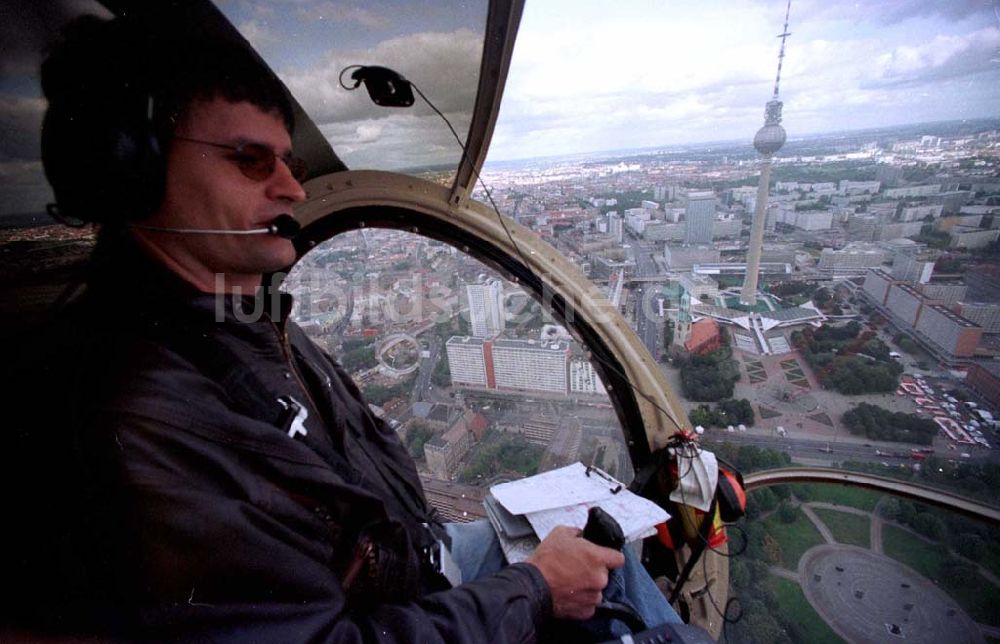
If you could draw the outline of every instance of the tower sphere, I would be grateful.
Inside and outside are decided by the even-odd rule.
[[[786,140],[786,133],[783,127],[778,124],[765,124],[756,134],[754,138],[753,145],[758,152],[763,155],[772,155],[782,147]]]

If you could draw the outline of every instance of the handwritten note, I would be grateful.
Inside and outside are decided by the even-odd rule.
[[[655,534],[655,526],[670,519],[668,513],[654,503],[627,490],[621,483],[599,470],[586,468],[582,463],[575,463],[549,472],[492,487],[491,494],[510,514],[524,515],[539,539],[544,539],[556,526],[563,525],[579,528],[585,527],[590,507],[598,506],[609,513],[621,526],[627,543]],[[529,542],[516,544],[512,541],[506,544],[504,549],[510,562],[512,556],[521,557],[534,546]]]
[[[595,472],[588,476],[586,467],[578,462],[561,468],[523,479],[493,486],[490,490],[493,496],[512,514],[525,514],[602,500],[613,496],[611,490],[620,485],[617,481]]]
[[[600,507],[611,515],[620,525],[628,543],[649,535],[655,532],[655,525],[667,521],[670,515],[653,502],[633,494],[626,489],[611,497],[592,502],[528,513],[526,516],[539,538],[544,539],[556,526],[565,525],[582,529],[586,525],[589,509],[594,506]]]

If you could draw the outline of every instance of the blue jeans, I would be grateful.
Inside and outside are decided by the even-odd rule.
[[[665,623],[681,623],[682,621],[629,548],[625,548],[625,566],[610,572],[608,585],[604,591],[604,598],[609,601],[625,604],[633,608],[645,622],[648,628]],[[506,563],[500,544],[489,521],[484,519],[469,523],[448,523],[445,527],[452,540],[451,552],[455,562],[462,572],[463,581],[469,581],[498,572]],[[607,627],[611,636],[619,636],[631,632],[620,622],[614,619],[611,625],[595,625],[599,631]]]

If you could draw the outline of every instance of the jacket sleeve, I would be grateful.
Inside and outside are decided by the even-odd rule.
[[[331,564],[334,546],[322,534],[328,527],[307,509],[274,501],[270,481],[282,473],[256,471],[249,481],[244,463],[227,448],[162,420],[129,412],[113,418],[116,448],[122,456],[134,552],[133,601],[142,637],[179,639],[183,641],[286,642],[532,642],[539,625],[551,611],[549,590],[538,569],[528,564],[512,565],[493,576],[399,605],[381,605],[365,610],[349,607]]]

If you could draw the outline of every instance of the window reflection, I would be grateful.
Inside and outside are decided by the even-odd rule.
[[[598,466],[626,483],[632,479],[632,466],[619,424],[603,384],[581,346],[525,291],[476,260],[443,243],[401,231],[366,229],[336,236],[305,255],[285,281],[283,288],[297,297],[293,315],[309,335],[349,371],[377,412],[397,431],[417,463],[431,501],[449,518],[460,520],[484,516],[479,500],[488,486],[578,461]]]

